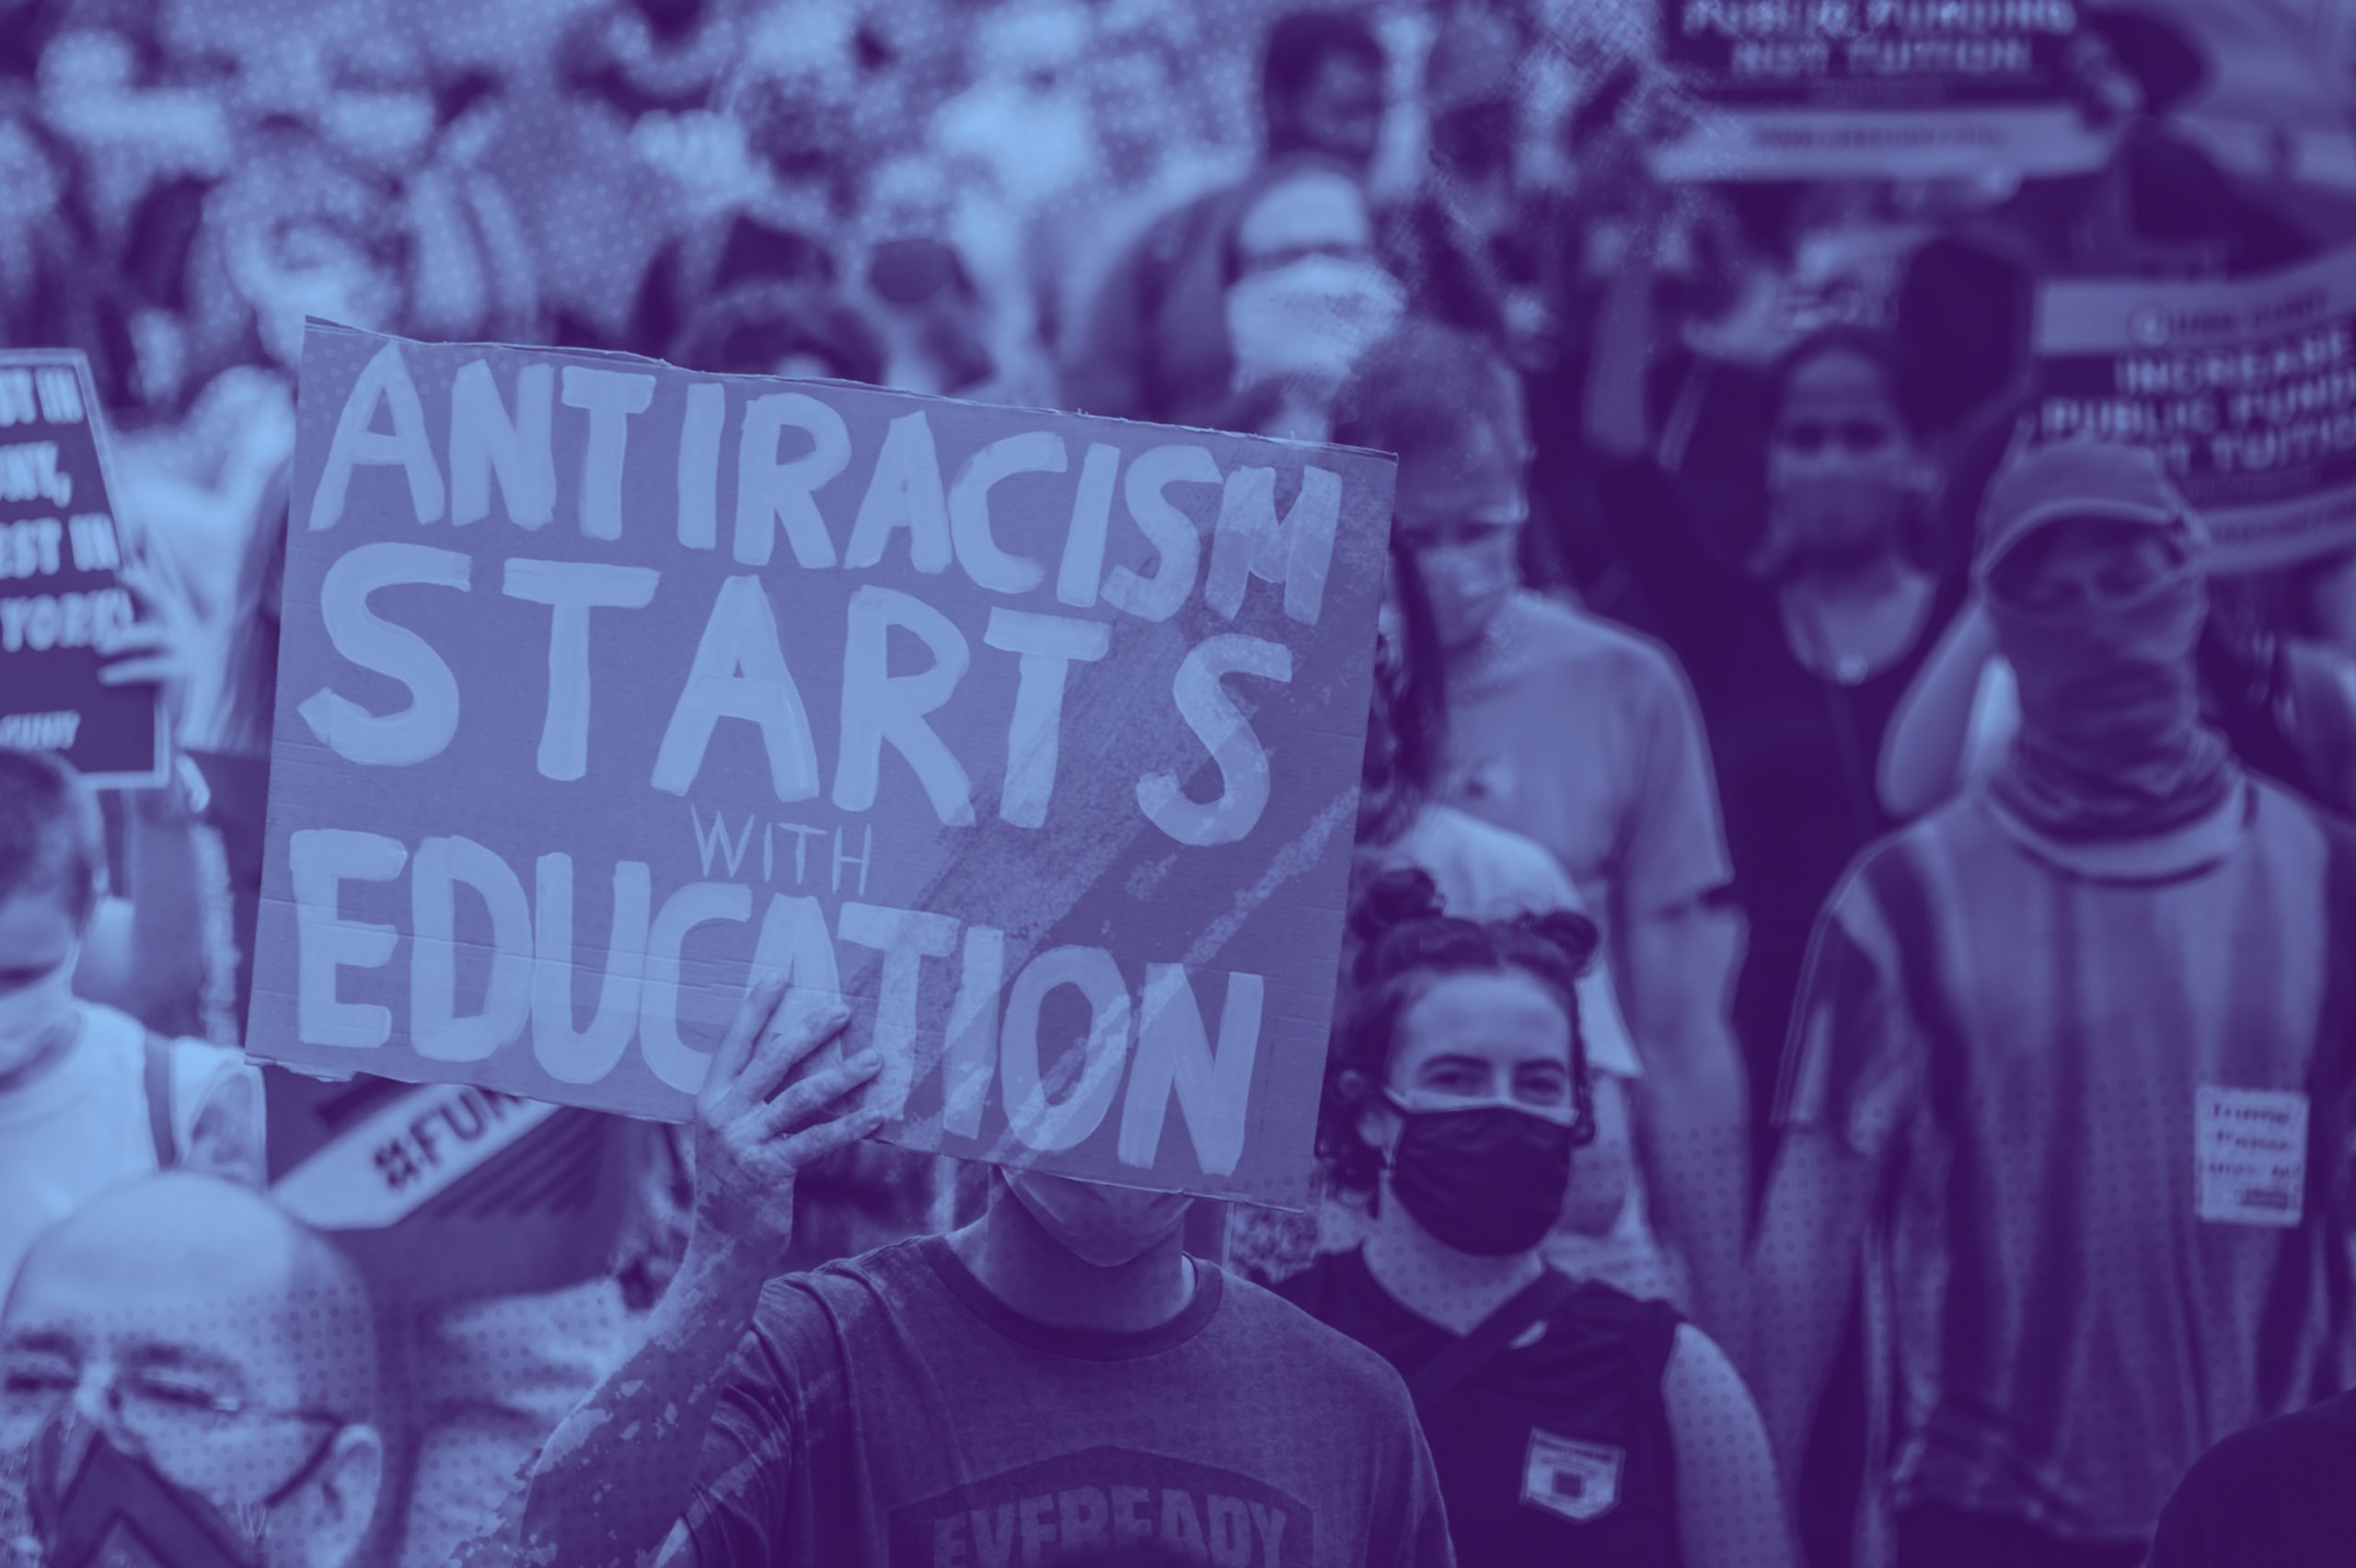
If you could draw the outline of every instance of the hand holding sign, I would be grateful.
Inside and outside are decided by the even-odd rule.
[[[695,1195],[690,1252],[707,1266],[745,1267],[766,1278],[784,1255],[791,1236],[791,1183],[802,1168],[878,1130],[886,1119],[881,1111],[855,1098],[880,1070],[881,1055],[872,1048],[851,1059],[813,1071],[803,1071],[822,1047],[841,1037],[851,1015],[838,1004],[815,1006],[791,999],[786,980],[768,977],[750,987],[697,1099],[694,1119]]]
[[[204,633],[185,588],[152,558],[126,560],[118,571],[119,581],[138,607],[139,619],[99,632],[95,646],[104,661],[98,678],[105,686],[156,686],[166,720],[167,732],[178,736],[187,716],[196,674],[204,662]]]

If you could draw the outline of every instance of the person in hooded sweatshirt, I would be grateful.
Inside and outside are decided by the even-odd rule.
[[[1975,568],[1995,637],[2017,675],[2023,724],[2004,766],[1981,784],[1859,858],[1819,920],[1800,989],[1777,1112],[1784,1136],[1757,1239],[1752,1382],[1787,1468],[1798,1451],[1845,1309],[1861,1288],[1872,1381],[1868,1526],[1894,1523],[1899,1568],[1988,1563],[2138,1568],[2171,1491],[2198,1456],[2228,1433],[2337,1393],[2352,1380],[2348,1183],[2356,1041],[2356,836],[2242,766],[2200,717],[2192,653],[2206,608],[2207,534],[2149,452],[2082,443],[2045,449],[2007,465],[1985,502]]]

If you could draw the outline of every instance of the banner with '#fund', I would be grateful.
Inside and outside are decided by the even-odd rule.
[[[624,355],[505,346],[423,344],[312,323],[305,345],[250,1054],[308,1071],[454,1083],[646,1117],[684,1120],[749,979],[772,974],[853,1010],[845,1050],[880,1047],[886,1139],[907,1147],[1159,1189],[1303,1203],[1333,998],[1391,502],[1392,461],[1375,454],[948,401],[840,384],[704,375]]]

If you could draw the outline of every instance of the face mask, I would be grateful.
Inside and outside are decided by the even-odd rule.
[[[1226,324],[1236,365],[1235,386],[1244,388],[1274,377],[1304,377],[1338,386],[1365,352],[1392,329],[1404,307],[1404,290],[1388,272],[1369,262],[1323,256],[1310,256],[1241,280],[1226,297]]]
[[[1572,1126],[1510,1106],[1488,1105],[1451,1110],[1411,1111],[1392,1098],[1403,1122],[1390,1155],[1389,1190],[1415,1220],[1443,1244],[1473,1256],[1498,1257],[1527,1251],[1542,1242],[1561,1215],[1569,1185],[1575,1136]]]
[[[64,1473],[74,1417],[53,1419],[34,1441],[29,1492],[35,1536],[41,1544],[43,1568],[259,1568],[266,1562],[260,1527],[238,1527],[218,1505],[165,1479],[147,1460],[126,1453],[99,1433],[92,1433],[70,1475]],[[263,1519],[314,1475],[334,1443],[331,1432],[294,1476],[252,1511]]]
[[[1188,1194],[1139,1191],[1019,1170],[1004,1172],[1009,1189],[1044,1229],[1074,1255],[1097,1267],[1111,1268],[1131,1262],[1176,1230],[1193,1200]]]
[[[2207,810],[2230,787],[2232,771],[2222,742],[2200,724],[2194,649],[2207,611],[2205,578],[2198,563],[2178,570],[2128,601],[2056,611],[2030,610],[1991,592],[1987,605],[1992,626],[2017,680],[2023,724],[2011,764],[1998,781],[2008,801],[2038,825],[2067,837],[2159,830],[2174,818]]]
[[[1796,567],[1810,561],[1839,561],[1868,557],[1889,548],[1899,540],[1915,500],[1911,467],[1903,444],[1892,439],[1879,451],[1859,453],[1842,450],[1806,455],[1778,453],[1773,463],[1771,554],[1778,563]]]
[[[0,996],[0,1077],[15,1071],[33,1061],[59,1031],[71,1026],[75,1009],[71,985],[78,955],[78,943],[57,967],[40,979]]]

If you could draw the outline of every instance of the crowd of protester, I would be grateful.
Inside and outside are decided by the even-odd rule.
[[[1538,0],[1296,8],[1103,0],[17,1],[0,6],[0,345],[81,350],[107,413],[141,619],[109,645],[112,679],[160,686],[178,758],[164,787],[100,793],[46,754],[0,750],[0,1562],[381,1568],[469,1563],[1532,1563],[2081,1568],[2340,1562],[2356,1498],[2356,556],[2233,573],[2157,457],[2099,443],[2021,451],[2033,291],[2060,277],[2241,278],[2327,254],[2349,234],[2329,199],[2235,173],[2181,122],[2210,66],[2197,38],[2152,6],[2087,6],[2073,68],[2113,153],[2082,176],[1666,183],[1646,153],[1698,112],[1624,29]],[[845,1025],[767,986],[746,997],[685,1128],[564,1110],[529,1133],[530,1179],[353,1230],[306,1210],[306,1163],[387,1107],[482,1118],[498,1107],[365,1078],[326,1084],[240,1054],[260,874],[300,344],[306,315],[411,337],[624,350],[711,373],[819,377],[1392,453],[1397,487],[1311,1209],[1297,1215],[907,1155],[851,1106],[875,1059],[813,1063]],[[2215,1100],[2296,1118],[2304,1150],[2273,1215],[2224,1214],[2197,1169]]]

